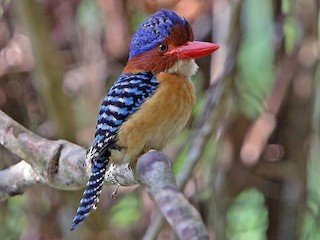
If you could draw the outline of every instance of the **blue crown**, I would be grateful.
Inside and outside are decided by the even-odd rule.
[[[185,18],[178,16],[175,12],[166,10],[167,9],[163,9],[146,18],[146,21],[141,24],[133,36],[131,41],[130,48],[129,61],[133,57],[140,54],[153,48],[159,43],[163,41],[167,37],[168,37],[171,30],[173,26],[177,24],[186,25],[189,23]]]

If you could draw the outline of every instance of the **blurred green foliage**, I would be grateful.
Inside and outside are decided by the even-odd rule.
[[[297,45],[298,44],[301,37],[301,30],[299,27],[299,26],[298,22],[296,18],[292,16],[289,16],[285,18],[283,29],[284,27],[285,41],[285,49],[287,54],[291,54],[296,49]]]
[[[296,7],[297,2],[292,0],[282,0],[282,11],[284,15],[284,18],[283,29],[285,37],[285,50],[287,54],[292,54],[293,52],[297,47],[301,39],[302,35],[302,31],[300,25],[299,27],[299,22],[296,16]]]
[[[307,198],[307,203],[306,216],[305,216],[302,234],[302,240],[316,240],[320,239],[320,226],[319,222],[320,216],[320,189],[319,185],[320,181],[320,160],[319,162],[320,156],[320,97],[320,62],[318,65],[315,76],[315,90],[314,88],[315,97],[313,109],[314,109],[313,114],[312,124],[313,132],[311,142],[311,147],[307,171],[308,171],[307,180],[307,189],[308,193]]]
[[[240,46],[237,64],[238,66],[239,75],[236,81],[240,100],[239,104],[241,110],[247,117],[252,118],[256,117],[262,110],[263,101],[270,90],[274,81],[274,66],[273,68],[274,56],[273,35],[274,27],[272,9],[272,1],[266,0],[245,0],[243,4],[241,16],[242,39]]]
[[[138,197],[136,193],[130,193],[121,197],[121,198],[116,204],[112,206],[110,214],[110,222],[113,226],[117,228],[122,229],[130,228],[137,224],[140,217],[141,217],[140,200],[139,195]]]
[[[286,15],[287,14],[293,13],[296,9],[296,7],[297,1],[295,0],[282,0],[281,9],[282,13]]]
[[[95,1],[87,0],[83,0],[79,5],[77,9],[77,18],[80,26],[84,28],[90,30],[88,29],[102,30],[102,25],[105,21],[102,21],[102,16],[99,14],[99,10],[96,2]]]
[[[227,240],[263,240],[267,239],[266,232],[268,225],[268,213],[265,205],[264,204],[264,197],[262,193],[255,189],[248,189],[242,191],[235,199],[227,211],[226,222],[227,220]]]
[[[141,23],[149,16],[146,12],[142,11],[138,11],[140,10],[136,11],[135,11],[131,13],[130,18],[131,22],[130,20],[130,28],[132,32],[135,32]]]
[[[2,221],[6,219],[0,218],[1,227],[0,228],[0,238],[3,239],[8,240],[12,240],[19,239],[19,237],[23,231],[27,224],[27,217],[25,213],[26,201],[26,196],[16,196],[18,197],[13,197],[7,200],[7,207],[6,211],[2,212],[1,215],[3,216],[7,216],[7,221]]]

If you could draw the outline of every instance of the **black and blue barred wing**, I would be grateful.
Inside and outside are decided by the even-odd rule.
[[[158,85],[158,82],[155,77],[151,72],[141,72],[143,73],[131,74],[125,74],[121,75],[111,88],[101,105],[96,127],[95,137],[91,148],[87,156],[92,162],[91,176],[88,182],[75,217],[70,228],[72,230],[76,228],[89,215],[92,208],[95,208],[99,200],[99,196],[103,185],[104,179],[112,149],[118,148],[115,144],[117,132],[122,124],[133,114],[137,111],[145,100],[152,96]]]

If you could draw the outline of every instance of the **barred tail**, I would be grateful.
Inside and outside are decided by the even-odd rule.
[[[97,204],[99,201],[99,195],[100,195],[104,180],[106,170],[109,160],[109,156],[100,156],[98,160],[93,163],[91,176],[86,186],[86,190],[84,191],[82,199],[81,199],[79,208],[77,210],[76,216],[74,217],[73,222],[69,230],[73,230],[81,224],[84,220],[90,213],[91,209],[93,208],[95,209]]]

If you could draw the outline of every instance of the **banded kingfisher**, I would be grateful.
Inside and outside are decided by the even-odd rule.
[[[101,104],[96,126],[93,143],[86,157],[92,163],[91,174],[70,229],[74,230],[89,215],[92,208],[96,208],[103,184],[106,172],[110,163],[128,163],[132,166],[142,154],[150,150],[162,150],[180,131],[186,125],[195,102],[195,90],[191,78],[199,68],[193,59],[210,54],[218,49],[219,45],[207,42],[194,41],[193,31],[187,20],[179,16],[173,11],[162,9],[149,17],[141,24],[132,38],[130,46],[129,60],[122,73],[111,88]]]

